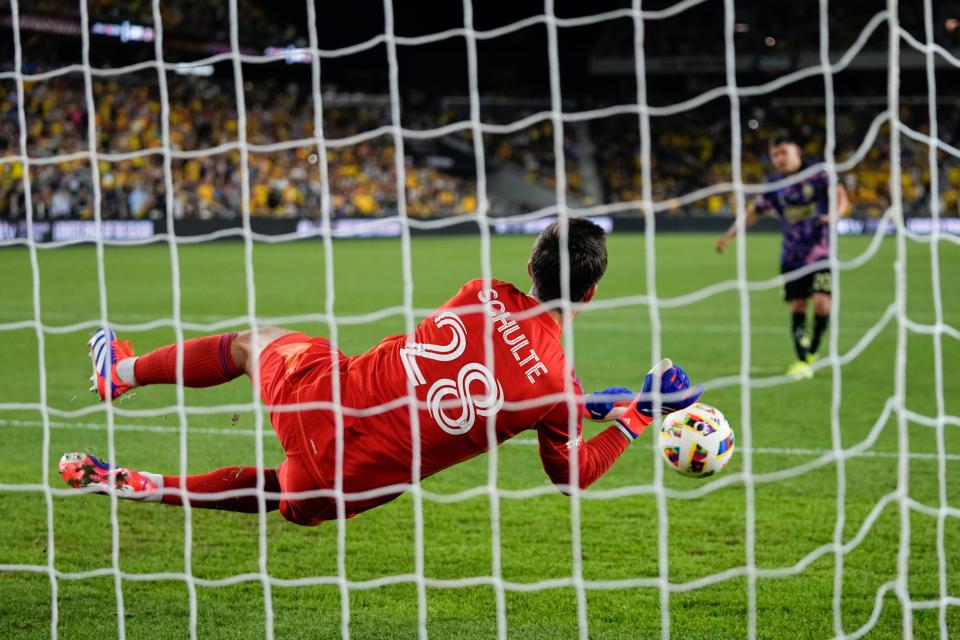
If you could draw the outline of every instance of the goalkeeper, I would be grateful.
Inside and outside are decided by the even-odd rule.
[[[565,493],[571,491],[571,455],[576,450],[576,483],[582,490],[600,478],[652,421],[654,385],[660,384],[662,413],[690,406],[702,395],[702,385],[691,386],[685,373],[666,359],[646,375],[642,394],[618,387],[591,398],[584,397],[579,381],[568,373],[561,338],[560,227],[555,222],[538,237],[527,267],[533,283],[528,295],[506,282],[474,280],[465,284],[455,296],[417,326],[411,342],[406,335],[388,337],[365,353],[347,358],[327,340],[275,328],[260,328],[255,338],[250,332],[189,339],[183,343],[182,381],[186,387],[214,386],[251,372],[259,361],[259,389],[286,457],[277,469],[262,469],[266,506],[296,524],[315,525],[338,517],[335,497],[337,409],[342,411],[342,487],[347,518],[396,498],[414,482],[479,454],[527,429],[537,430],[540,456],[547,475]],[[120,497],[180,505],[186,491],[194,507],[258,513],[257,467],[229,467],[186,478],[116,467],[85,453],[66,453],[59,463],[60,476],[70,485],[108,492],[111,481]],[[94,388],[103,399],[115,399],[135,387],[176,383],[176,344],[140,356],[104,328],[90,340]],[[582,218],[569,220],[569,298],[581,304],[592,300],[608,263],[603,229]],[[581,439],[583,414],[615,423],[588,441]],[[335,404],[334,382],[339,385],[339,404]],[[419,474],[413,474],[415,456],[419,457]]]
[[[829,256],[829,225],[831,218],[828,173],[819,171],[793,184],[769,191],[759,196],[747,206],[745,228],[752,227],[762,214],[773,213],[781,219],[783,235],[781,258],[781,272],[791,278],[784,284],[784,299],[789,304],[791,313],[791,329],[797,360],[787,368],[787,375],[797,379],[812,378],[811,366],[828,325],[831,306],[832,277],[827,260]],[[788,134],[781,134],[769,140],[770,163],[777,172],[769,177],[768,182],[783,180],[808,167],[802,159],[799,145]],[[838,182],[835,193],[837,208],[831,215],[835,219],[847,211],[849,201],[845,187]],[[721,253],[738,231],[734,222],[716,243],[716,250]],[[807,307],[812,297],[814,314],[812,336],[807,334]],[[790,273],[813,264],[812,270],[798,276]]]

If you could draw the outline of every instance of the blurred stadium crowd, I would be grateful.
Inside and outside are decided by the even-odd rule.
[[[235,217],[242,208],[242,156],[236,145],[238,124],[235,95],[208,79],[191,78],[170,88],[170,143],[173,150],[192,154],[171,161],[175,217]],[[248,154],[249,205],[252,216],[317,217],[323,200],[316,144],[311,141],[314,115],[309,93],[260,84],[246,94],[247,142],[254,146]],[[154,88],[99,81],[94,86],[97,152],[108,156],[99,160],[102,216],[116,219],[161,217],[166,206],[159,101]],[[31,84],[26,92],[29,155],[42,161],[31,164],[31,188],[35,214],[39,219],[90,218],[93,214],[92,170],[87,156],[47,164],[41,159],[85,152],[89,138],[83,89],[57,80]],[[714,118],[685,119],[686,127],[667,128],[653,121],[652,190],[655,200],[667,202],[709,185],[731,181],[729,115],[720,111]],[[387,132],[352,144],[327,148],[331,206],[334,217],[380,216],[397,211],[397,181],[392,137]],[[477,206],[475,176],[450,173],[430,161],[439,151],[411,142],[403,165],[408,213],[417,217],[475,212]],[[626,202],[642,198],[642,177],[636,117],[597,118],[590,126],[595,163],[601,183],[602,202]],[[487,135],[484,142],[489,170],[502,163],[514,166],[528,181],[553,190],[555,183],[554,140],[550,121],[537,123],[511,134]],[[889,204],[888,126],[884,127],[864,159],[840,177],[848,187],[857,216],[879,216]],[[337,141],[379,128],[389,122],[389,105],[380,97],[356,99],[324,109],[324,137]],[[929,176],[926,147],[902,138],[902,188],[909,213],[920,213],[928,199]],[[742,142],[744,180],[755,184],[765,178],[765,140],[773,131],[746,117]],[[0,215],[9,221],[25,217],[21,163],[7,160],[0,165]],[[825,124],[822,109],[795,110],[790,129],[799,133],[807,160],[821,158]],[[20,140],[15,93],[0,90],[0,156],[18,155]],[[570,200],[581,205],[599,204],[584,188],[582,153],[569,131],[565,140],[567,180]],[[943,162],[940,197],[944,215],[960,214],[960,163]],[[859,144],[864,117],[846,112],[836,122],[838,157],[840,162]],[[715,194],[699,202],[671,207],[673,213],[732,214],[731,198]],[[922,131],[923,124],[911,122],[918,109],[904,107],[900,119]],[[492,214],[515,212],[492,196]],[[466,115],[452,108],[443,115],[448,122],[461,121]],[[528,113],[519,109],[512,117],[519,119]],[[148,155],[124,155],[153,149]],[[500,107],[501,120],[510,111]]]
[[[685,127],[654,134],[652,154],[652,192],[655,200],[669,203],[680,196],[712,184],[732,182],[729,114],[720,112],[714,119],[687,118]],[[766,142],[780,131],[788,131],[798,140],[806,163],[822,162],[826,138],[826,116],[820,107],[791,109],[786,123],[773,127],[761,125],[763,118],[742,117],[742,174],[745,184],[758,184],[770,177]],[[859,217],[880,217],[890,205],[890,126],[885,123],[864,157],[851,169],[838,174],[850,194],[853,214]],[[605,155],[602,163],[607,196],[611,202],[637,200],[642,196],[641,162],[638,152],[639,140],[611,127],[599,145]],[[901,134],[901,183],[906,215],[929,215],[930,177],[927,147]],[[836,113],[834,126],[837,164],[848,160],[862,142],[868,125],[879,111],[858,110]],[[942,215],[960,216],[960,161],[941,152],[939,156],[940,179],[939,197]],[[729,194],[711,195],[693,206],[712,215],[733,213],[733,199]],[[905,126],[925,134],[930,131],[926,123],[926,107],[901,106],[900,119]],[[960,126],[958,121],[940,121],[940,137],[950,139]],[[679,213],[691,207],[677,202],[669,211]]]
[[[171,88],[169,99],[170,148],[197,154],[171,160],[174,214],[178,217],[234,217],[242,210],[243,177],[241,151],[237,148],[238,120],[235,94],[208,79],[192,78]],[[154,88],[99,81],[95,86],[97,152],[108,156],[98,162],[103,216],[120,219],[161,216],[166,204],[162,148],[161,105]],[[292,91],[266,83],[246,93],[247,143],[266,146],[298,140],[296,147],[248,152],[249,204],[251,215],[285,217],[320,215],[322,192],[316,145],[312,140],[314,116],[311,101]],[[349,146],[327,149],[332,212],[340,217],[381,215],[397,208],[396,171],[392,138],[384,134]],[[27,92],[28,155],[39,158],[68,155],[89,149],[84,90],[60,81],[33,84]],[[30,165],[34,209],[39,218],[92,217],[93,202],[91,167],[87,156],[63,162]],[[443,172],[407,156],[404,175],[409,215],[419,216],[472,212],[476,207],[473,182]],[[324,137],[341,139],[380,127],[390,120],[387,106],[374,104],[370,106],[351,104],[324,109]],[[24,216],[22,165],[16,161],[0,164],[0,207],[10,219]],[[19,131],[15,94],[0,92],[0,155],[19,153]],[[150,153],[127,158],[114,157],[153,149]]]
[[[246,122],[247,160],[238,145],[240,121],[234,84],[219,74],[208,77],[168,75],[172,205],[176,218],[235,218],[243,210],[246,166],[246,203],[254,216],[318,218],[324,203],[310,83],[282,77],[248,80],[243,88]],[[160,99],[155,72],[95,79],[92,90],[101,214],[110,219],[163,218],[167,204]],[[92,218],[95,204],[89,149],[88,110],[82,75],[75,73],[25,84],[25,105],[32,203],[37,219]],[[391,123],[391,101],[380,92],[351,93],[341,88],[324,92],[323,127],[329,176],[330,209],[334,217],[373,217],[395,213],[398,206],[397,160],[390,130],[371,133]],[[726,193],[683,204],[676,199],[704,187],[732,181],[729,106],[722,99],[678,117],[651,118],[652,195],[673,214],[732,215],[732,198]],[[580,206],[641,200],[643,190],[637,115],[615,115],[565,126],[562,142],[568,202]],[[408,215],[420,217],[468,214],[478,210],[471,132],[461,129],[443,136],[406,138],[404,145],[403,187]],[[530,117],[549,108],[549,102],[484,94],[480,117],[485,123],[508,124],[529,120],[507,132],[483,134],[487,176],[506,170],[542,194],[554,191],[558,174],[551,118]],[[766,179],[766,138],[785,127],[797,136],[810,163],[822,159],[826,125],[822,101],[778,105],[775,99],[742,109],[742,165],[744,180],[754,184]],[[11,79],[0,83],[0,220],[22,220],[26,213],[20,148],[16,84]],[[880,216],[890,204],[889,126],[885,124],[863,160],[840,176],[850,191],[854,216]],[[229,40],[227,4],[184,1],[160,5],[165,27],[184,39]],[[403,127],[423,130],[470,120],[469,100],[430,92],[402,105]],[[902,185],[907,214],[923,215],[929,208],[927,148],[902,136]],[[836,160],[844,161],[862,143],[869,124],[885,106],[847,105],[836,109]],[[303,43],[303,28],[270,19],[263,3],[243,3],[245,28],[258,46],[271,42]],[[944,215],[960,216],[960,164],[952,156],[942,156],[939,200]],[[89,0],[91,19],[153,21],[141,2]],[[669,30],[652,31],[648,45],[654,51],[682,43],[672,54],[709,53],[710,45],[695,38],[671,39]],[[594,53],[630,50],[632,32],[621,22],[607,29]],[[491,181],[487,188],[492,216],[527,210]],[[899,116],[907,126],[926,133],[926,105],[905,101]],[[942,109],[939,137],[954,145],[960,131],[960,109]],[[853,40],[867,14],[839,6],[837,16],[854,27],[838,35],[841,41]],[[566,112],[594,107],[589,90],[564,90]],[[817,21],[808,20],[792,41],[816,45]],[[44,15],[54,15],[60,3],[38,0],[29,9]],[[768,46],[758,37],[745,42],[742,52],[748,56]],[[43,61],[46,69],[63,63],[53,48]],[[939,30],[956,41],[960,29]],[[621,90],[623,105],[637,97]],[[721,5],[705,3],[702,11],[715,11]],[[690,13],[688,20],[712,19]]]

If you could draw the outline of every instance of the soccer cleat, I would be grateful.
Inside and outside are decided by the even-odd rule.
[[[804,361],[799,360],[790,365],[786,372],[786,375],[796,380],[809,379],[813,378],[813,371],[808,363]]]
[[[62,455],[58,465],[59,473],[62,479],[73,488],[95,487],[99,489],[98,493],[109,493],[110,477],[113,476],[115,489],[122,497],[140,500],[146,499],[158,491],[157,485],[145,475],[133,470],[115,467],[89,454],[78,452],[72,452]]]
[[[100,329],[88,341],[89,353],[93,367],[91,378],[92,385],[89,391],[98,393],[102,400],[108,399],[108,379],[110,384],[110,400],[116,399],[131,389],[133,386],[121,380],[117,375],[117,365],[119,361],[134,356],[133,347],[129,341],[120,341],[110,329]]]
[[[812,365],[816,362],[817,362],[819,358],[816,354],[811,353],[807,355],[806,361],[808,365]]]

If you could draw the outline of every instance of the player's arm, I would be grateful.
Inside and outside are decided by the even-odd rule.
[[[572,491],[571,471],[573,451],[576,450],[577,478],[580,489],[585,489],[591,485],[605,473],[627,448],[629,442],[615,426],[611,426],[587,441],[582,438],[582,423],[578,422],[576,429],[578,436],[571,441],[560,419],[541,424],[538,428],[539,452],[544,470],[552,482],[565,494],[569,495]],[[556,416],[561,419],[566,412],[557,411]]]
[[[758,202],[752,202],[747,204],[746,209],[745,228],[748,229],[755,225],[763,211],[757,208]],[[727,245],[735,236],[737,232],[737,224],[735,220],[723,235],[717,240],[716,249],[718,253],[722,253]]]
[[[636,394],[627,387],[609,387],[601,391],[592,393],[586,396],[583,414],[583,418],[598,422],[606,422],[614,420],[623,414],[634,398]]]
[[[830,224],[831,218],[835,221],[842,217],[848,212],[850,205],[849,195],[844,184],[837,181],[836,188],[836,209],[831,213],[834,215],[824,215],[819,217],[822,224]]]
[[[577,413],[576,438],[570,441],[567,404],[560,402],[538,427],[540,455],[546,474],[563,492],[569,494],[571,486],[571,458],[576,450],[578,486],[582,489],[589,487],[606,472],[625,450],[652,422],[654,413],[654,395],[651,389],[660,382],[660,413],[664,414],[684,408],[697,401],[703,393],[702,385],[692,386],[686,374],[668,359],[664,359],[646,375],[642,391],[625,406],[613,406],[602,418],[616,421],[614,425],[587,441],[582,440],[582,412]],[[609,394],[615,399],[619,394]]]

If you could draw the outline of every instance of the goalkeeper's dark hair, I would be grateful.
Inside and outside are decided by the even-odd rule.
[[[582,218],[568,218],[569,294],[572,302],[582,301],[590,288],[597,284],[605,272],[608,261],[604,230],[592,221]],[[548,226],[538,237],[533,247],[530,260],[531,274],[533,282],[531,294],[539,300],[545,302],[562,298],[561,275],[561,254],[560,247],[561,227],[559,220]]]

